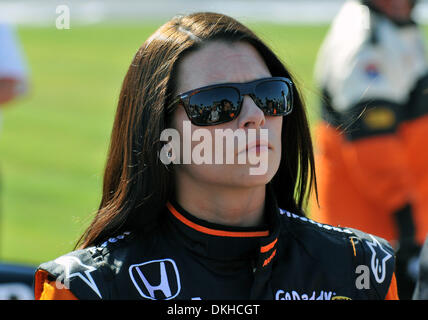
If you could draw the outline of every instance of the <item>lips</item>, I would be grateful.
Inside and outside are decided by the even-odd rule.
[[[267,150],[271,149],[271,145],[265,140],[253,140],[246,145],[245,149],[239,151],[238,153],[244,152],[244,151],[249,153],[252,152],[260,152],[269,151]]]

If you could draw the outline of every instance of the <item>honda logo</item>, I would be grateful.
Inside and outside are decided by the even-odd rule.
[[[179,273],[175,262],[171,259],[163,259],[161,260],[154,260],[139,264],[134,264],[129,267],[129,272],[131,280],[141,296],[147,299],[156,300],[167,300],[175,298],[179,293],[181,289]]]

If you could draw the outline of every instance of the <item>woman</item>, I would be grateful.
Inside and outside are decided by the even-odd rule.
[[[37,299],[331,299],[347,297],[353,299],[376,299],[393,298],[396,292],[393,270],[393,252],[385,241],[360,232],[315,223],[304,216],[303,207],[315,180],[312,146],[303,103],[289,73],[277,57],[254,33],[230,17],[212,13],[197,13],[171,19],[146,41],[135,55],[124,81],[118,107],[104,179],[103,197],[96,217],[82,237],[80,249],[40,266],[35,277],[35,294]],[[186,141],[186,122],[191,121],[189,127],[193,137],[203,129],[204,137],[215,136],[219,130],[246,133],[256,132],[256,138],[235,149],[223,145],[222,150],[234,160],[229,164],[218,162],[197,164],[193,152],[191,161],[186,161],[186,142],[194,152],[201,140]],[[197,112],[196,105],[209,109],[223,99],[227,99],[239,109],[230,118],[221,114],[216,124]],[[378,254],[382,269],[369,274],[370,289],[356,288],[355,266],[367,263]],[[255,163],[236,162],[241,153],[267,160],[266,171],[250,175]],[[181,138],[180,142],[160,139],[162,133],[169,128],[176,130]],[[279,101],[271,111],[263,101]],[[163,154],[171,162],[161,161]]]

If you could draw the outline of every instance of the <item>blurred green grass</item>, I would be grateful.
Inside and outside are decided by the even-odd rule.
[[[69,30],[58,30],[52,27],[19,27],[19,34],[31,71],[31,91],[27,97],[11,104],[4,111],[4,126],[0,136],[0,165],[3,180],[1,188],[2,210],[0,236],[0,260],[37,264],[52,259],[73,249],[75,242],[90,221],[100,201],[103,170],[117,101],[122,81],[133,56],[139,47],[162,23],[144,25],[98,25],[75,27]],[[313,67],[317,51],[327,30],[327,26],[296,26],[259,23],[250,25],[277,53],[296,77],[307,101],[310,118],[313,123],[317,117],[316,93],[312,80]]]

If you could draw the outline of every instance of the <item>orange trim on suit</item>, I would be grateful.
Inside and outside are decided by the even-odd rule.
[[[263,231],[253,231],[249,232],[243,231],[227,231],[214,229],[202,226],[195,223],[191,221],[186,218],[181,214],[168,202],[167,206],[170,212],[178,219],[183,223],[192,228],[200,232],[216,236],[233,237],[260,237],[269,236],[269,230]]]
[[[73,293],[69,290],[65,288],[58,288],[55,281],[48,280],[49,276],[47,272],[42,270],[38,270],[35,276],[35,280],[34,284],[35,286],[34,290],[35,294],[35,300],[78,300]]]

